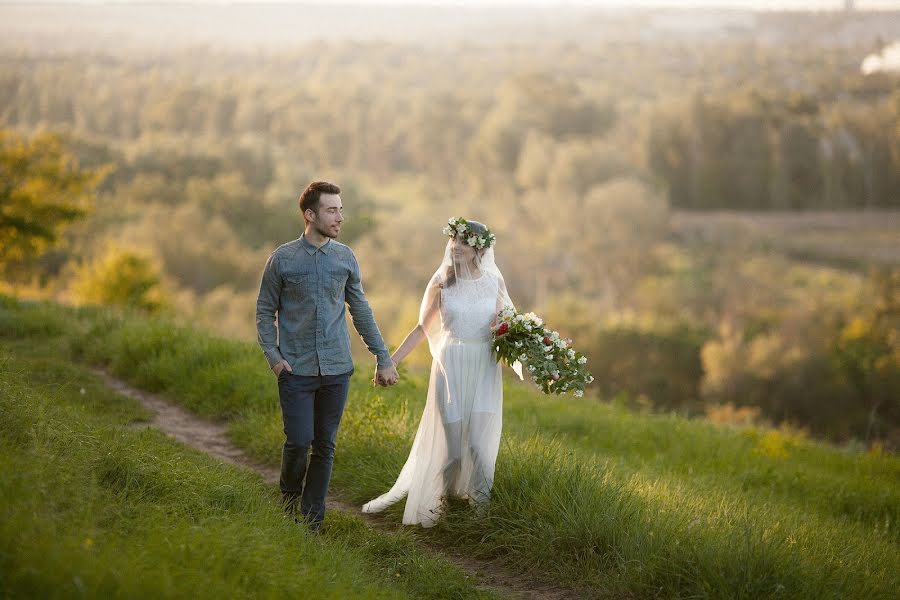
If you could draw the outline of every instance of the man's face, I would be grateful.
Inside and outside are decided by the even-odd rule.
[[[322,235],[331,238],[338,238],[343,220],[342,209],[342,202],[339,194],[321,194],[318,209],[312,218],[312,223],[316,230]],[[307,213],[309,215],[311,211]]]

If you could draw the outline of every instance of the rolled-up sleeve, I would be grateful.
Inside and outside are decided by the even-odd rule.
[[[393,365],[390,354],[377,325],[372,311],[364,292],[361,281],[361,274],[359,265],[355,255],[351,253],[351,261],[350,270],[345,289],[345,296],[349,309],[354,327],[365,343],[368,349],[377,359],[379,369],[387,368]]]
[[[267,261],[263,272],[256,307],[256,317],[257,339],[265,355],[271,369],[283,359],[278,346],[276,316],[279,306],[281,283],[275,252],[273,252]]]

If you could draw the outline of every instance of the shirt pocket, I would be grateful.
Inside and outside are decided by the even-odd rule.
[[[307,273],[294,273],[285,273],[283,277],[284,283],[284,291],[287,296],[297,301],[300,301],[308,297],[310,292],[310,275]]]
[[[346,269],[340,267],[336,267],[329,270],[328,275],[328,289],[332,298],[339,301],[344,299],[345,295],[345,288],[348,277],[348,273]]]

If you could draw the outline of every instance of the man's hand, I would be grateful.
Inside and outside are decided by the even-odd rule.
[[[399,379],[399,375],[394,365],[383,369],[376,369],[374,383],[386,387],[396,384]]]
[[[281,370],[287,369],[288,372],[292,372],[292,369],[286,360],[282,360],[281,362],[276,364],[272,369],[277,377],[280,376]]]

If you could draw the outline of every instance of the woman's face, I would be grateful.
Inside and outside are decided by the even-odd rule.
[[[476,250],[471,246],[462,237],[455,237],[452,241],[451,250],[453,254],[453,258],[457,261],[469,263],[473,263],[476,255]]]

